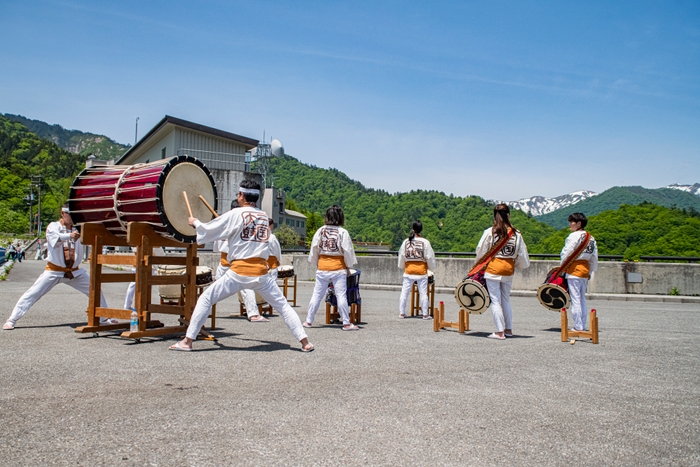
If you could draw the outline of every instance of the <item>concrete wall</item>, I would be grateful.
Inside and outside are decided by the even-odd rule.
[[[589,293],[634,294],[665,295],[675,286],[681,295],[700,295],[700,264],[612,262],[599,262],[599,269],[587,288]],[[397,266],[397,257],[382,257],[360,256],[356,268],[362,271],[361,282],[366,284],[389,285],[400,285],[402,281],[402,272]],[[474,259],[446,258],[438,258],[435,274],[435,283],[437,287],[455,287],[464,277],[474,263]],[[539,261],[532,261],[529,269],[515,271],[513,290],[536,290],[543,282],[548,271],[559,264],[555,261]],[[316,270],[307,260],[308,255],[293,255],[285,254],[281,264],[292,264],[299,280],[310,280],[314,278]],[[219,256],[211,253],[200,253],[200,264],[215,268],[219,261]],[[629,273],[640,274],[642,282],[638,283],[628,281]]]

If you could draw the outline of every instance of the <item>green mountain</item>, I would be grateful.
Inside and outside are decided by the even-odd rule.
[[[29,119],[23,116],[8,114],[3,115],[8,119],[22,124],[39,137],[52,142],[66,150],[86,157],[91,154],[102,160],[117,159],[131,146],[123,145],[103,135],[98,135],[75,130],[68,130],[57,124],[51,125],[41,121]]]
[[[30,192],[30,176],[41,175],[42,224],[46,225],[57,217],[61,206],[68,197],[68,191],[75,176],[84,167],[85,159],[82,155],[75,154],[65,150],[51,142],[40,138],[23,125],[0,115],[0,232],[15,233],[29,232],[29,204],[27,199]],[[39,198],[35,186],[32,190],[35,198]],[[34,213],[36,213],[36,200],[34,203]]]
[[[474,251],[484,229],[492,225],[493,205],[478,197],[457,197],[436,191],[417,190],[406,193],[390,194],[386,191],[367,188],[336,169],[324,169],[302,163],[289,155],[271,160],[271,173],[278,188],[283,189],[296,206],[308,216],[308,229],[312,231],[323,223],[323,214],[330,205],[339,204],[345,212],[346,226],[354,240],[389,243],[393,249],[397,249],[410,232],[410,225],[415,220],[422,220],[424,227],[423,235],[430,240],[435,251]],[[556,232],[553,228],[536,220],[517,210],[513,210],[511,215],[514,226],[522,231],[527,245],[534,245]]]
[[[639,259],[639,255],[660,256],[700,256],[700,213],[692,208],[684,209],[663,207],[647,202],[635,206],[627,205],[589,217],[589,221],[586,229],[596,238],[600,254],[623,255],[625,259],[632,260]],[[542,241],[538,247],[549,252],[559,252],[563,246],[565,237],[570,233],[568,227]]]
[[[574,212],[582,212],[590,217],[608,210],[614,210],[624,204],[631,205],[636,205],[646,202],[666,207],[691,208],[700,212],[700,197],[687,192],[668,188],[650,189],[637,186],[629,187],[613,187],[597,195],[570,206],[536,217],[536,219],[556,228],[563,228],[568,226],[567,217]]]

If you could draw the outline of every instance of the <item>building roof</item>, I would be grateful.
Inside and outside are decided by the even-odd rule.
[[[293,210],[285,209],[285,211],[283,213],[285,216],[301,218],[305,219],[308,217],[303,214],[299,212]]]
[[[155,135],[161,129],[168,125],[173,125],[212,135],[218,137],[231,140],[244,145],[248,149],[252,149],[258,146],[259,141],[254,139],[242,136],[185,120],[167,115],[132,147],[121,156],[115,163],[118,164],[125,160]]]

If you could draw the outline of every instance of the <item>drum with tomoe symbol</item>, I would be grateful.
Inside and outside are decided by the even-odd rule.
[[[209,171],[200,160],[188,156],[180,156],[151,163],[128,166],[104,166],[87,168],[78,175],[71,186],[68,203],[71,217],[77,226],[87,222],[100,223],[112,233],[125,238],[128,222],[140,222],[149,224],[158,234],[188,243],[196,242],[196,230],[187,223],[189,215],[182,193],[187,192],[193,216],[204,222],[211,220],[213,215],[199,199],[201,194],[216,211],[217,205],[216,185]]]

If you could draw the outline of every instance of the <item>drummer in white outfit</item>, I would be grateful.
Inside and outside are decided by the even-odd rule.
[[[329,283],[333,284],[338,310],[343,322],[342,330],[351,331],[360,329],[350,322],[347,298],[347,278],[350,274],[349,268],[357,263],[352,242],[348,231],[341,227],[344,223],[344,213],[340,206],[334,205],[327,209],[325,216],[325,225],[318,229],[313,238],[308,261],[317,267],[314,290],[308,309],[304,327],[311,327],[316,313],[320,304],[326,293]]]
[[[585,330],[587,322],[587,308],[585,295],[589,278],[598,269],[598,254],[596,240],[590,235],[587,246],[567,269],[566,276],[571,303],[570,309],[574,323],[574,330],[581,331]],[[573,213],[568,217],[571,233],[567,238],[561,254],[561,265],[585,239],[585,228],[587,224],[587,217],[582,213]]]
[[[272,232],[274,226],[274,222],[272,218],[268,218],[270,231],[270,237],[268,241],[269,249],[269,256],[267,261],[269,269],[269,273],[276,283],[278,275],[278,268],[281,262],[281,247],[277,238]],[[260,316],[255,294],[253,290],[247,289],[240,292],[244,300],[244,304],[246,308],[247,320],[253,322],[269,322],[267,318]]]
[[[204,224],[191,216],[187,222],[197,230],[197,243],[202,244],[219,239],[228,239],[229,250],[227,259],[231,266],[229,270],[202,293],[198,300],[194,310],[184,339],[169,348],[173,350],[192,350],[192,342],[197,336],[211,311],[212,305],[244,289],[251,289],[258,292],[282,317],[296,339],[301,342],[303,351],[311,351],[315,347],[309,342],[298,315],[291,307],[268,271],[267,259],[269,255],[269,228],[267,215],[254,206],[260,196],[260,185],[254,181],[244,180],[239,187],[238,201],[242,208],[232,210]]]
[[[478,244],[476,252],[477,264],[491,248],[507,235],[510,228],[515,231],[506,244],[489,263],[484,274],[491,302],[491,310],[496,328],[496,332],[489,335],[488,338],[501,339],[512,336],[512,309],[510,303],[510,296],[514,271],[515,268],[522,269],[529,267],[530,263],[527,249],[520,232],[514,229],[510,221],[510,208],[504,204],[499,204],[494,207],[494,226],[485,230]]]
[[[217,268],[215,279],[223,277],[230,268],[230,265],[228,261],[228,239],[218,239],[213,244],[213,252],[221,254],[220,262]],[[266,319],[260,319],[260,317],[256,301],[254,292],[249,290],[242,290],[240,293],[243,299],[247,317],[249,321],[269,321]],[[231,205],[231,209],[240,208],[238,200],[232,200]]]
[[[88,296],[90,289],[90,279],[88,273],[80,267],[80,262],[83,257],[83,246],[80,240],[80,234],[74,228],[67,204],[62,207],[60,220],[49,224],[46,231],[47,267],[34,283],[20,298],[15,306],[11,315],[3,326],[4,330],[13,330],[16,323],[36,302],[53,288],[60,283],[66,284]],[[109,318],[100,318],[100,324],[115,324],[119,321]],[[101,307],[106,308],[107,304],[103,294],[100,295]]]
[[[404,269],[403,282],[399,306],[399,317],[404,318],[407,299],[412,287],[413,282],[417,283],[419,293],[423,319],[431,319],[429,307],[429,301],[427,292],[428,286],[428,270],[434,270],[436,266],[435,256],[430,242],[420,236],[423,227],[421,221],[417,221],[412,223],[412,231],[408,239],[404,240],[400,248],[398,256],[398,267]]]

